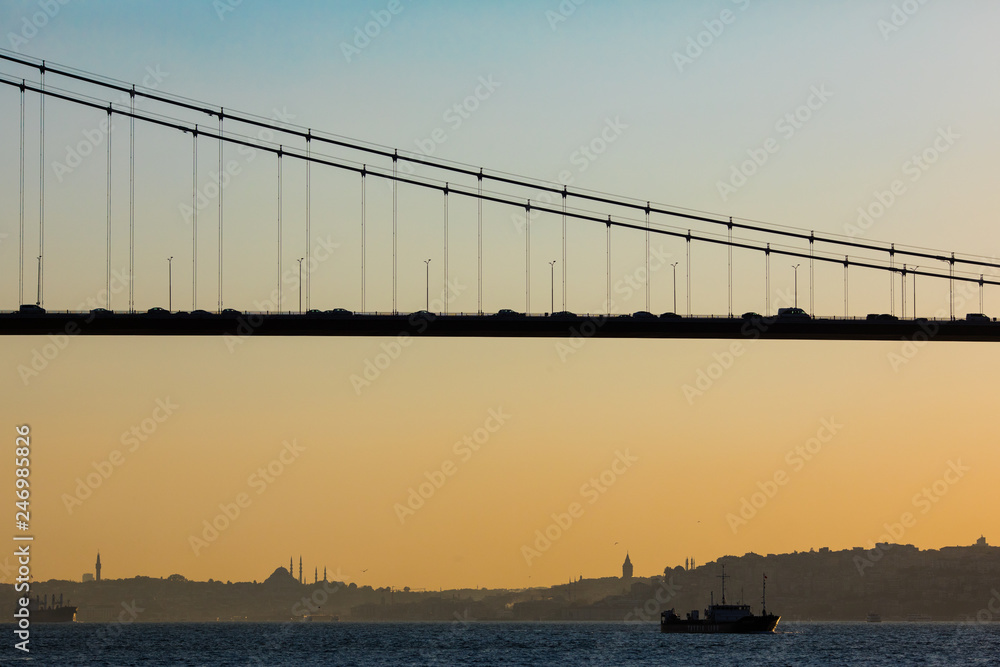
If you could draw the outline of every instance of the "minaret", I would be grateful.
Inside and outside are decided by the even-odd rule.
[[[690,569],[689,564],[689,558],[686,558],[685,563],[685,571],[689,570]]]
[[[293,558],[294,557],[290,557],[289,566],[288,572],[290,576],[294,577]]]
[[[325,565],[324,570],[324,582],[327,582],[327,569]]]
[[[102,568],[101,564],[100,555],[98,551],[95,567],[96,573],[95,579],[99,582],[101,579],[101,568]]]
[[[314,574],[314,583],[318,583],[318,565],[315,569]]]
[[[304,583],[303,575],[303,571],[302,558],[300,554],[299,569],[299,582],[300,584]]]

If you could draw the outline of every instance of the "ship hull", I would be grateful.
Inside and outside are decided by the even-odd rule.
[[[61,623],[74,622],[76,619],[77,607],[73,606],[60,607],[30,610],[30,619],[36,623]]]
[[[754,633],[772,633],[781,617],[773,615],[745,617],[736,621],[728,622],[718,622],[710,620],[690,620],[674,619],[661,621],[661,632],[666,633],[735,633],[739,634]]]

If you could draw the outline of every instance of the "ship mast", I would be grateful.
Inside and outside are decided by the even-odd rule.
[[[722,580],[722,589],[721,604],[726,605],[725,590],[725,579],[728,577],[725,573],[725,565],[722,565],[722,574],[717,576]]]

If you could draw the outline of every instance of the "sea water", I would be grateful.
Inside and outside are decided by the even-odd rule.
[[[88,666],[189,665],[257,665],[280,666],[322,665],[637,665],[784,665],[793,666],[830,665],[900,666],[921,665],[1000,665],[1000,623],[781,623],[774,634],[752,635],[660,634],[657,624],[592,623],[326,623],[104,624],[87,623],[35,625],[31,631],[30,654],[14,649],[13,625],[5,625],[8,646],[4,647],[0,664]]]

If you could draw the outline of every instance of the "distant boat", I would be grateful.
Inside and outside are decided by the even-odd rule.
[[[60,603],[56,606],[55,597],[53,594],[51,604],[48,602],[47,595],[45,601],[40,601],[37,595],[29,602],[28,609],[30,621],[36,623],[56,623],[75,622],[78,609],[76,606],[62,605],[62,597],[60,594]]]
[[[710,604],[703,618],[696,609],[686,614],[686,618],[682,619],[672,609],[662,612],[660,627],[662,633],[762,633],[773,632],[780,619],[778,615],[768,614],[766,610],[766,574],[763,578],[762,613],[759,617],[752,613],[749,605],[742,604],[730,605],[725,602],[725,571],[723,565],[721,604]]]
[[[339,622],[339,616],[326,614],[310,614],[302,617],[302,622],[324,622],[328,623],[333,622]]]
[[[866,617],[866,622],[873,623],[880,623],[882,620],[880,614],[874,612],[870,612]]]

